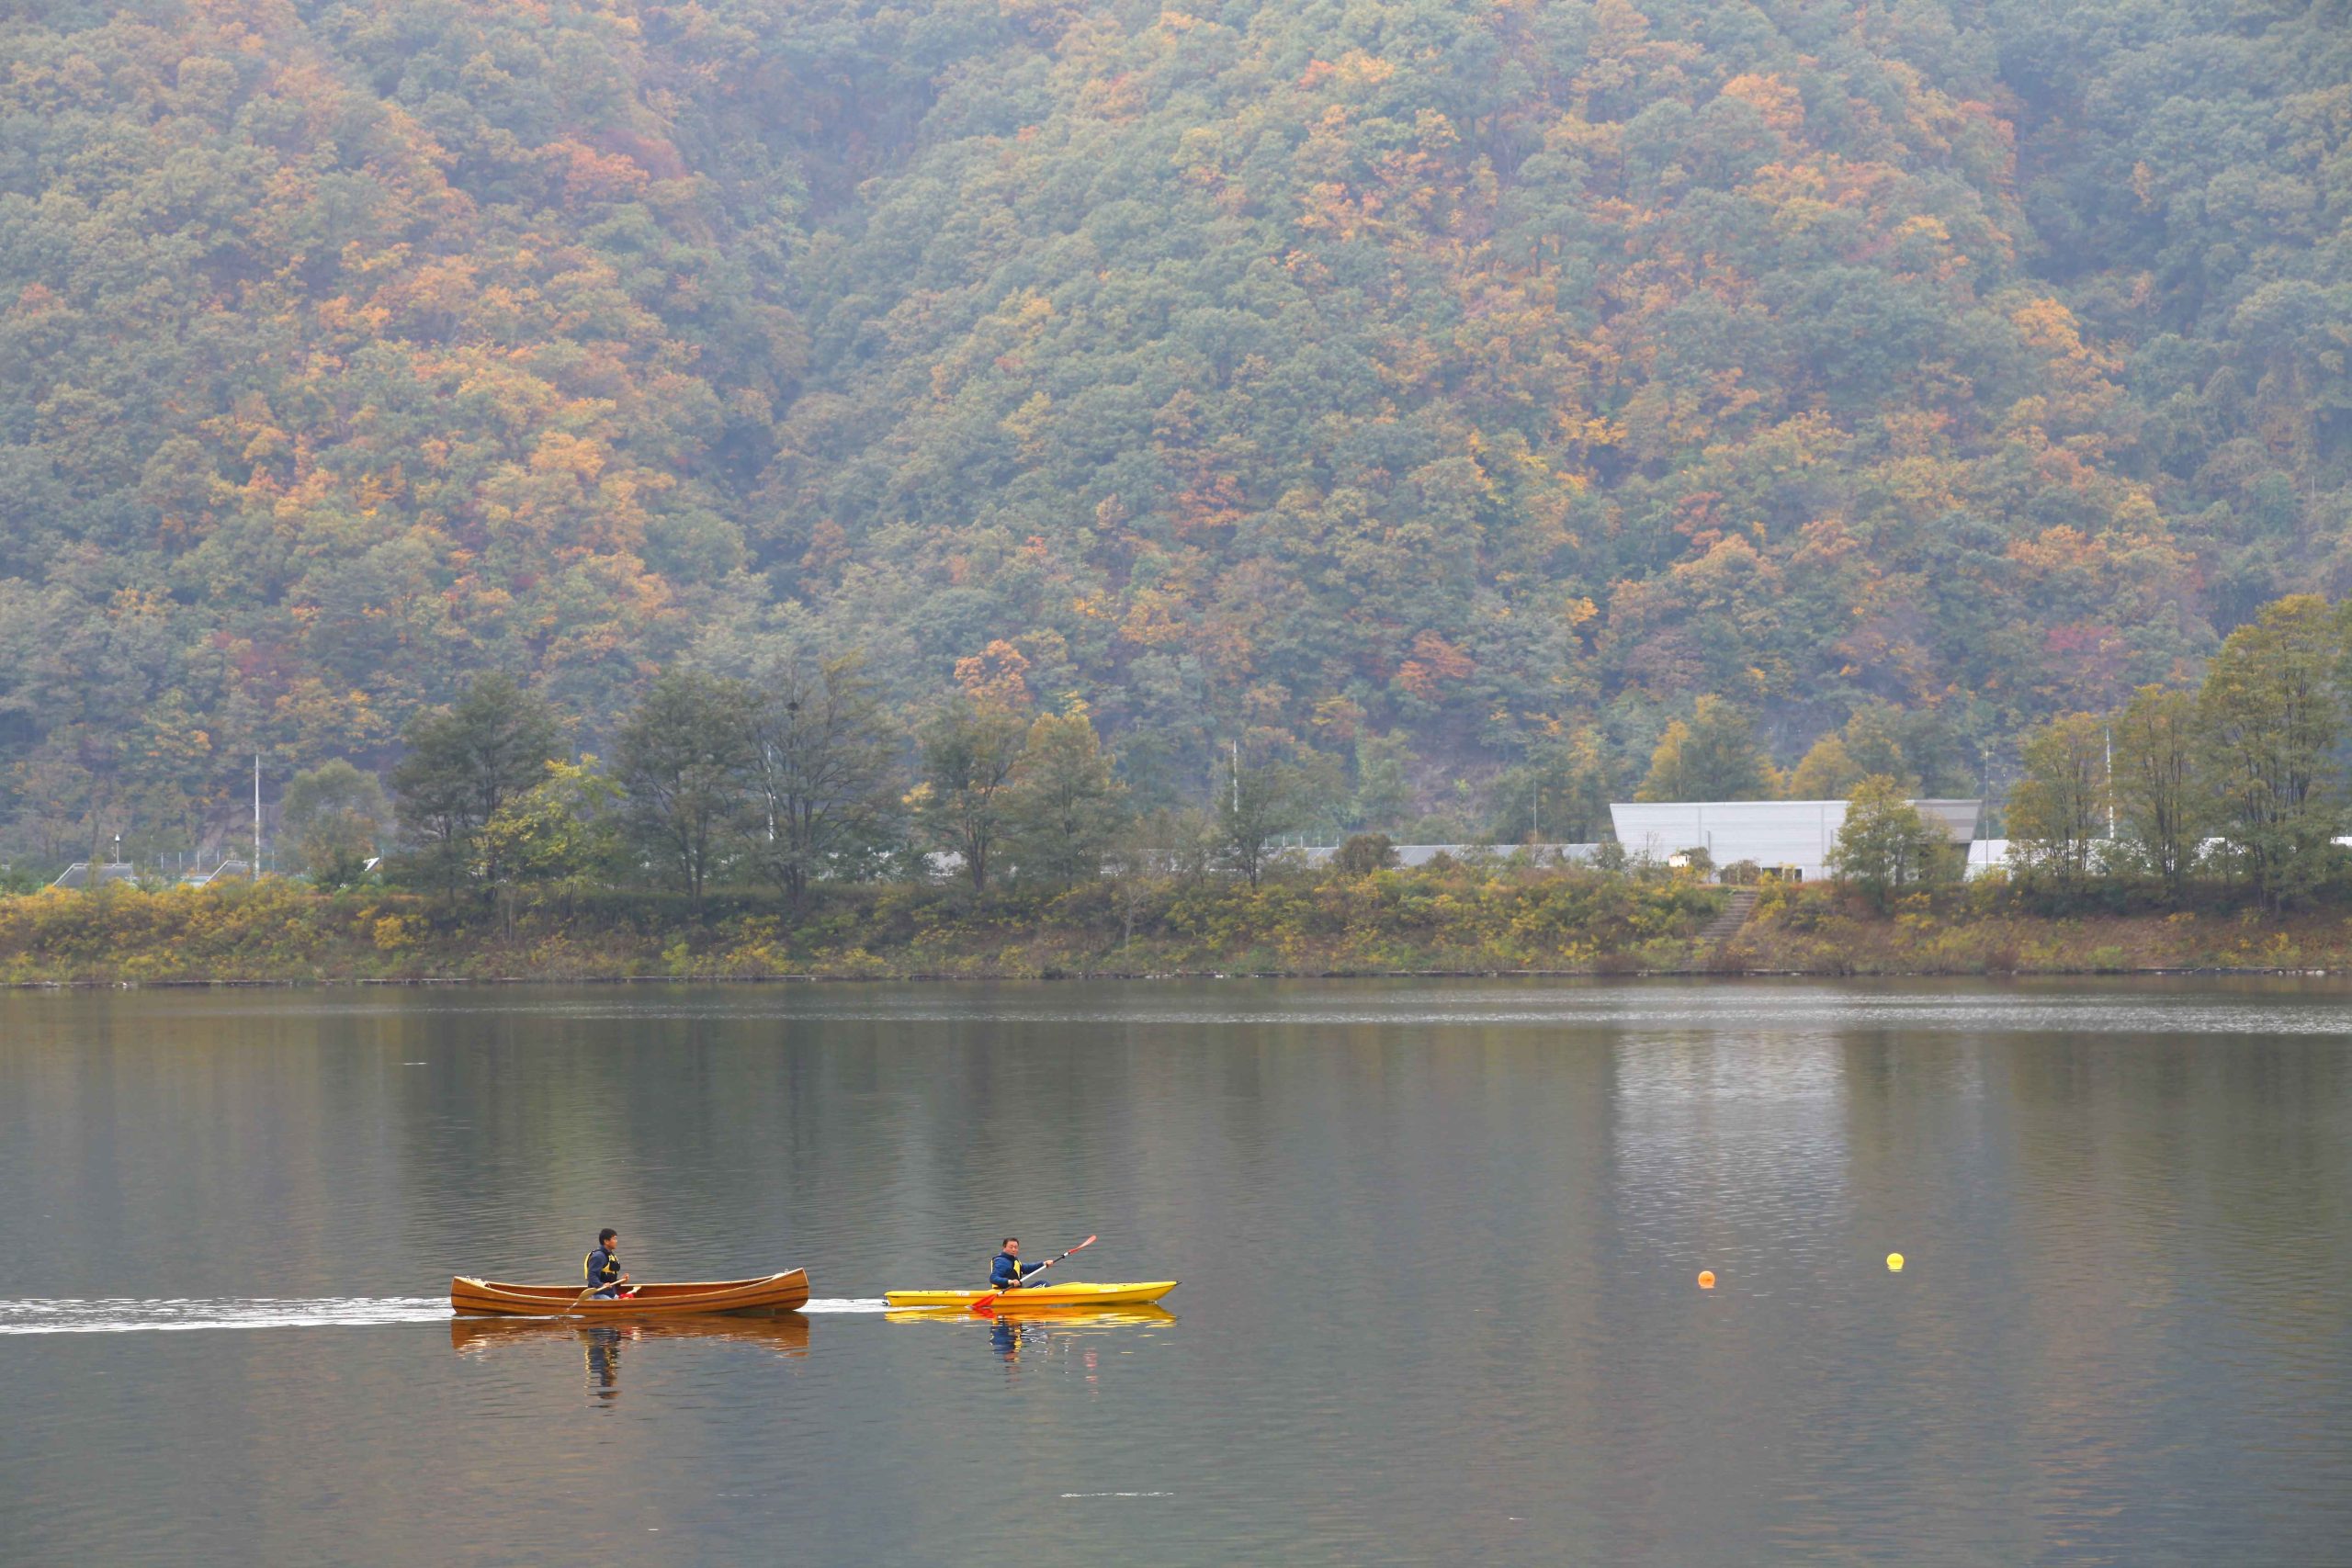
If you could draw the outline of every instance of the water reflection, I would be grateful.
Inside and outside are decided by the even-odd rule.
[[[2114,985],[1201,986],[736,991],[0,996],[0,1237],[12,1300],[0,1303],[0,1510],[9,1562],[314,1562],[347,1556],[500,1563],[527,1539],[630,1562],[751,1562],[793,1548],[845,1562],[947,1562],[1018,1534],[1028,1563],[1917,1562],[2335,1562],[2352,1517],[2352,986]],[[495,1258],[560,1280],[579,1257],[555,1241],[608,1223],[661,1248],[631,1255],[648,1277],[731,1279],[796,1256],[819,1266],[824,1343],[792,1360],[804,1323],[448,1322],[447,1269]],[[1216,1280],[1158,1312],[892,1313],[866,1291],[923,1277],[1014,1224],[1117,1241],[1113,1269]]]
[[[650,1319],[629,1323],[581,1323],[576,1320],[485,1317],[454,1318],[449,1324],[451,1347],[459,1356],[481,1357],[516,1346],[547,1347],[572,1341],[581,1348],[589,1394],[595,1400],[607,1402],[618,1397],[623,1357],[646,1345],[717,1342],[754,1348],[794,1359],[808,1355],[809,1321],[797,1313],[783,1312],[769,1315],[715,1316],[696,1319]]]
[[[964,1309],[915,1309],[886,1313],[886,1320],[894,1323],[922,1323],[975,1333],[985,1326],[989,1349],[1010,1368],[1059,1355],[1072,1356],[1091,1383],[1099,1371],[1101,1346],[1092,1342],[1141,1329],[1147,1338],[1150,1328],[1175,1323],[1175,1313],[1156,1305],[1116,1307],[1027,1308],[1018,1314],[977,1314]]]

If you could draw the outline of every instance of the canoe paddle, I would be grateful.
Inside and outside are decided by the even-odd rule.
[[[613,1287],[609,1285],[592,1284],[579,1295],[566,1311],[574,1311],[598,1291]],[[623,1289],[616,1292],[616,1296],[609,1299],[621,1300],[628,1299],[636,1293],[633,1290]]]
[[[1057,1257],[1036,1266],[1030,1273],[1039,1272],[1091,1245],[1098,1239],[1096,1235],[1091,1235]],[[983,1296],[972,1303],[968,1310],[977,1313],[986,1310],[1001,1295],[1011,1292],[998,1291]],[[1023,1288],[1017,1285],[1010,1289]]]

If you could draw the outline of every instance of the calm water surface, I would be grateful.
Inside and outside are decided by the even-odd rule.
[[[708,1562],[941,1562],[1003,1552],[1027,1562],[2328,1562],[2352,1554],[2352,993],[2289,985],[2067,987],[1474,984],[0,995],[0,1559],[12,1563]],[[725,1277],[806,1264],[822,1310],[720,1334],[472,1329],[447,1317],[449,1273],[561,1280],[608,1222],[640,1277]],[[977,1283],[1007,1231],[1035,1257],[1097,1231],[1085,1278],[1182,1278],[1159,1319],[1026,1326],[885,1316],[884,1289]]]

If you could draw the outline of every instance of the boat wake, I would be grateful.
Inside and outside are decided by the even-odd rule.
[[[0,1300],[0,1336],[191,1331],[204,1329],[364,1326],[444,1322],[454,1316],[447,1296],[418,1298],[199,1299],[59,1299]],[[813,1298],[800,1310],[812,1314],[881,1314],[888,1304],[878,1298]]]
[[[0,1336],[80,1333],[117,1333],[290,1327],[359,1326],[445,1321],[452,1315],[447,1296],[422,1298],[195,1299],[0,1300]]]

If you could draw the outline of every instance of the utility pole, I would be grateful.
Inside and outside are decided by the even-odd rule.
[[[2107,837],[2110,841],[2114,840],[2116,831],[2114,793],[2112,779],[2112,742],[2111,725],[2105,729],[2105,788],[2107,806]]]
[[[1237,738],[1232,743],[1232,805],[1234,813],[1238,818],[1239,807],[1238,775],[1238,745]]]
[[[249,875],[249,882],[257,884],[261,874],[262,833],[261,781],[261,754],[256,752],[254,764],[253,785],[253,860]]]

